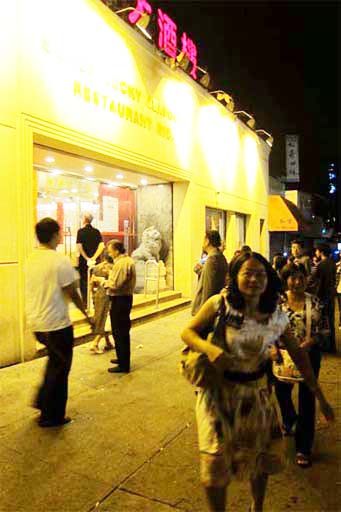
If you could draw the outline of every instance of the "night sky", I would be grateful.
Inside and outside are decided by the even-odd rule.
[[[300,134],[300,156],[301,190],[321,192],[327,164],[338,159],[340,148],[338,132],[340,111],[337,97],[339,72],[340,38],[338,34],[340,9],[338,3],[326,1],[322,2],[279,2],[274,0],[265,2],[225,1],[203,1],[163,0],[152,2],[153,7],[160,7],[171,16],[178,25],[179,31],[186,31],[198,45],[199,65],[208,69],[212,80],[210,89],[222,89],[233,96],[236,104],[236,110],[245,110],[256,117],[257,128],[262,128],[272,133],[275,139],[270,164],[270,174],[275,175],[285,174],[285,153],[284,138],[287,133]]]

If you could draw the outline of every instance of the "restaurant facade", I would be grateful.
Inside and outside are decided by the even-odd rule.
[[[268,178],[269,146],[193,78],[179,67],[171,65],[159,49],[99,0],[36,0],[32,2],[13,0],[0,3],[0,119],[1,171],[0,304],[1,334],[0,367],[35,357],[35,341],[25,327],[24,280],[25,261],[35,245],[34,226],[37,220],[46,216],[55,217],[62,226],[63,238],[59,250],[68,255],[76,266],[76,235],[83,213],[90,211],[105,240],[116,238],[123,240],[130,254],[141,247],[144,233],[159,238],[160,259],[164,264],[166,286],[190,298],[197,282],[192,266],[200,259],[202,240],[206,229],[218,229],[225,240],[228,259],[244,243],[267,256],[268,250]]]

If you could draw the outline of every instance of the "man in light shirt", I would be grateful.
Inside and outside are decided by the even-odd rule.
[[[68,258],[55,250],[60,242],[60,226],[54,219],[44,218],[36,224],[35,230],[39,245],[28,258],[25,270],[25,305],[27,326],[34,332],[37,339],[47,347],[48,359],[43,382],[38,393],[35,406],[42,411],[38,423],[41,427],[50,427],[63,425],[72,421],[65,414],[68,392],[68,377],[72,362],[73,348],[73,330],[68,310],[68,302],[72,300],[79,310],[84,314],[91,325],[93,325],[87,314],[76,286],[77,276]]]
[[[136,282],[136,274],[135,265],[133,259],[126,255],[123,243],[118,240],[111,240],[108,244],[108,253],[114,259],[114,264],[108,279],[104,284],[108,291],[111,301],[110,317],[113,337],[114,337],[117,356],[117,360],[110,360],[115,363],[119,366],[107,369],[111,373],[129,373],[130,369],[130,328],[131,326],[130,315],[133,299],[133,294]]]

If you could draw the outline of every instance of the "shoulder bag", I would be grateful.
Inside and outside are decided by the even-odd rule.
[[[195,351],[188,347],[186,347],[182,350],[179,368],[180,366],[180,373],[193,385],[199,387],[209,387],[217,385],[221,382],[223,377],[210,362],[206,354]],[[225,327],[226,307],[224,298],[222,296],[218,313],[213,326],[213,330],[208,334],[207,339],[209,342],[221,347],[222,349],[226,349],[225,342]]]

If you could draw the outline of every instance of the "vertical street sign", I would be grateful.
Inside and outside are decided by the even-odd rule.
[[[298,135],[286,135],[286,182],[298,183],[300,179],[299,172],[299,139]]]

